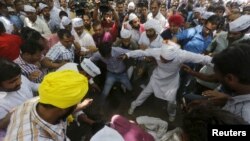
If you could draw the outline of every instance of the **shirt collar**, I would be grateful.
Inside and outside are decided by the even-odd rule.
[[[59,123],[55,125],[53,125],[43,120],[38,114],[36,110],[36,108],[38,104],[38,98],[36,102],[35,100],[34,106],[33,104],[31,115],[33,118],[32,117],[33,122],[37,123],[42,129],[48,132],[51,136],[52,137],[61,136],[63,131],[65,130],[63,125],[65,124],[64,121],[61,120],[60,123]]]

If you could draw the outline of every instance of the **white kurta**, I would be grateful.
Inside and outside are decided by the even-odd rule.
[[[45,36],[49,36],[51,33],[51,32],[47,24],[37,16],[37,18],[35,22],[33,24],[33,22],[29,20],[30,19],[26,17],[24,21],[24,26],[27,27],[31,28],[37,31],[41,34]]]
[[[199,63],[206,64],[210,64],[211,60],[211,57],[193,53],[184,50],[178,49],[177,54],[177,55],[174,60],[168,63],[162,63],[160,59],[160,55],[162,50],[161,48],[155,48],[153,49],[148,49],[144,51],[140,50],[133,51],[126,53],[128,57],[136,58],[137,57],[147,56],[151,56],[155,58],[157,62],[157,66],[154,70],[149,83],[147,87],[144,89],[150,89],[150,87],[152,91],[156,97],[164,100],[171,101],[171,102],[176,100],[176,95],[179,85],[179,72],[181,65],[182,64],[186,62]]]
[[[158,34],[156,39],[151,42],[150,41],[146,34],[146,31],[144,31],[141,35],[141,36],[138,42],[139,45],[145,45],[149,48],[160,48],[161,47],[163,42],[163,38]]]
[[[21,83],[22,81],[21,88],[19,90],[11,92],[7,92],[7,95],[4,97],[0,99],[0,119],[2,119],[4,117],[14,108],[22,104],[29,99],[33,98],[33,92],[36,92],[38,89],[39,84],[35,83],[32,82],[28,80],[25,76],[21,76]]]
[[[82,34],[80,35],[82,36],[78,36],[76,32],[73,32],[73,35],[76,41],[80,44],[81,48],[81,50],[85,51],[86,49],[87,51],[88,47],[96,47],[95,43],[92,36],[87,32],[84,30]]]

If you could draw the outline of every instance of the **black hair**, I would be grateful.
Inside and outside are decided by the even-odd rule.
[[[21,37],[24,41],[28,41],[32,40],[37,41],[42,38],[43,38],[45,37],[41,37],[43,36],[37,31],[28,27],[23,27],[21,30]]]
[[[6,31],[6,30],[3,23],[0,21],[0,33],[5,33]]]
[[[20,66],[11,61],[4,58],[0,58],[0,82],[2,82],[13,78],[21,74],[21,68],[19,67]]]
[[[111,53],[112,47],[112,43],[110,42],[103,42],[103,44],[99,46],[99,53],[100,53],[102,57],[106,57],[110,55]]]
[[[96,20],[94,21],[93,22],[92,27],[96,27],[97,26],[102,25],[101,22],[102,21]]]
[[[160,8],[161,4],[161,1],[159,0],[151,0],[150,3],[151,6],[153,3],[157,3],[157,4]]]
[[[215,9],[215,8],[217,8],[212,5],[210,5],[207,9],[208,12],[215,12]]]
[[[68,14],[64,11],[63,10],[59,12],[59,16],[60,18],[64,16],[68,17]]]
[[[118,5],[123,4],[124,6],[124,1],[123,0],[118,0],[116,3],[117,5],[120,4]]]
[[[215,69],[219,71],[222,75],[231,74],[232,74],[238,78],[240,83],[245,84],[250,84],[250,60],[250,49],[249,45],[250,41],[248,39],[248,44],[247,41],[241,42],[243,43],[234,44],[230,46],[225,50],[220,53],[215,55],[212,60],[212,64],[213,62],[215,66]]]
[[[223,10],[221,11],[225,12],[225,7],[222,5],[218,5],[220,6],[215,7],[214,11],[215,9],[215,11],[218,10]]]
[[[208,138],[208,126],[211,125],[245,125],[249,124],[240,117],[234,114],[216,107],[214,107],[206,105],[207,106],[200,106],[196,107],[189,112],[184,115],[183,118],[183,123],[182,128],[185,134],[186,134],[190,141],[208,141],[207,136]]]
[[[63,39],[65,37],[72,37],[72,36],[71,32],[65,29],[60,29],[57,33],[57,37],[58,35],[59,39]]]
[[[7,5],[1,2],[0,3],[0,8],[7,8]]]
[[[209,23],[207,22],[217,25],[217,29],[218,27],[221,23],[220,24],[221,20],[221,17],[217,15],[213,15],[211,16],[206,20],[205,24]],[[223,22],[223,24],[224,24],[224,23]]]
[[[43,50],[43,46],[36,41],[32,40],[28,41],[27,41],[22,44],[20,48],[20,49],[22,53],[22,54],[27,53],[32,55],[38,52],[41,52]]]

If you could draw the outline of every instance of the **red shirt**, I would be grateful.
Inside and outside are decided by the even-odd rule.
[[[107,23],[106,21],[102,21],[102,26],[104,29],[104,31],[109,32],[111,33],[113,40],[114,41],[115,41],[118,35],[118,26],[115,22]]]
[[[19,37],[20,36],[9,34],[4,33],[0,35],[0,57],[2,57],[12,61],[16,59],[16,57],[17,59],[20,53],[20,47],[22,43],[22,39]]]

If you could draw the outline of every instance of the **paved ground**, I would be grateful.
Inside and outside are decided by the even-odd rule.
[[[144,115],[161,118],[163,120],[167,121],[169,124],[169,129],[173,129],[175,127],[180,125],[181,123],[181,112],[179,106],[178,107],[177,116],[175,121],[173,122],[168,122],[167,108],[167,104],[166,101],[161,100],[154,97],[153,95],[148,98],[144,104],[136,109],[133,115],[128,115],[127,111],[130,105],[131,101],[133,101],[141,91],[142,90],[139,86],[139,84],[133,84],[134,89],[133,92],[124,94],[120,88],[118,84],[112,89],[112,90],[110,94],[107,99],[106,99],[104,104],[101,103],[103,103],[100,97],[100,94],[91,92],[90,93],[87,97],[90,97],[94,99],[94,101],[92,105],[86,109],[85,113],[87,113],[89,117],[90,117],[97,120],[103,120],[107,122],[110,121],[111,117],[115,114],[119,114],[126,117],[131,120],[136,120],[134,119],[138,116],[144,116]],[[82,123],[80,127],[78,127],[74,124],[71,125],[67,132],[72,141],[88,141],[88,137],[91,136],[91,127],[83,123]]]

